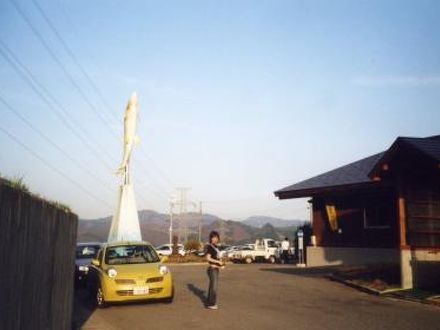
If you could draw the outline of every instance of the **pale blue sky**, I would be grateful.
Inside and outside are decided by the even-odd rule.
[[[109,215],[116,204],[117,179],[107,167],[117,168],[121,151],[122,117],[126,101],[133,90],[138,91],[140,102],[139,148],[134,151],[133,173],[139,208],[151,208],[162,212],[167,210],[168,197],[176,186],[192,186],[190,198],[205,201],[206,211],[228,218],[239,219],[252,215],[270,215],[285,218],[308,218],[305,200],[277,201],[272,194],[274,190],[383,150],[398,136],[426,136],[440,133],[440,1],[90,1],[37,1],[112,108],[106,107],[61,45],[32,1],[16,1],[24,13],[108,124],[104,125],[72,85],[9,0],[0,2],[0,38],[64,107],[89,143],[104,151],[94,156],[63,124],[54,114],[55,110],[45,103],[0,55],[0,96],[60,146],[73,158],[95,174],[90,175],[42,139],[0,104],[0,126],[16,136],[44,159],[105,202],[97,201],[35,158],[0,132],[0,173],[11,176],[23,174],[32,190],[69,204],[83,218]]]

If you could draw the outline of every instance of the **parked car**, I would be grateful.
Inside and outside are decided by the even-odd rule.
[[[102,243],[96,242],[91,242],[87,243],[78,243],[76,247],[75,273],[75,286],[82,285],[86,282],[89,269],[92,259],[95,258],[100,248]]]
[[[114,242],[104,244],[98,253],[97,257],[93,259],[90,267],[87,285],[90,292],[94,298],[97,306],[101,308],[112,302],[117,302],[160,299],[170,303],[173,299],[174,293],[172,277],[169,268],[161,263],[161,259],[152,245],[146,242]]]
[[[245,249],[249,250],[252,249],[248,246],[242,245],[238,245],[240,246],[231,246],[227,249],[225,251],[224,257],[228,259],[231,259],[235,251],[237,251]]]
[[[225,258],[226,256],[226,252],[229,247],[230,249],[230,245],[225,244],[222,244],[218,245],[218,250],[220,251],[219,258]]]
[[[231,256],[231,260],[234,262],[243,262],[248,264],[261,261],[273,263],[277,262],[276,251],[278,247],[275,240],[267,238],[258,238],[254,244],[249,244],[241,249],[234,252]]]
[[[240,245],[242,246],[238,246],[233,250],[229,252],[228,252],[227,256],[231,261],[236,262],[242,262],[242,254],[246,252],[242,252],[244,251],[253,251],[254,249],[254,247],[249,245]]]
[[[164,244],[155,248],[157,253],[161,256],[170,256],[172,253],[172,244]],[[186,252],[184,249],[184,247],[182,244],[178,244],[177,246],[178,250],[178,254],[182,256],[185,256]]]
[[[289,251],[288,252],[288,258],[287,262],[290,263],[296,263],[295,247],[290,247]],[[283,264],[286,262],[283,260],[282,253],[283,251],[280,245],[277,249],[275,254],[277,261]]]

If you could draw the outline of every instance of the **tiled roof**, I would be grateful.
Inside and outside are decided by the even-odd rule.
[[[408,144],[422,152],[433,159],[440,162],[440,135],[424,138],[419,138],[405,137],[399,138],[404,142]]]
[[[280,198],[288,198],[312,196],[314,194],[331,189],[357,185],[366,185],[375,183],[371,178],[372,174],[379,165],[381,161],[383,161],[388,157],[392,157],[390,151],[394,146],[403,145],[409,146],[419,151],[435,161],[440,162],[440,135],[425,138],[403,137],[399,137],[388,150],[335,169],[276,191],[275,195]]]
[[[371,182],[371,180],[368,176],[368,174],[378,160],[385,154],[382,152],[338,168],[311,178],[284,188],[275,192],[277,196],[285,192],[296,191],[308,191],[337,186],[348,185]]]

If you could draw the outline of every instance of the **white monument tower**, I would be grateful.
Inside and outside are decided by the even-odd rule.
[[[131,154],[134,146],[139,140],[136,134],[137,116],[137,94],[133,93],[131,96],[126,108],[124,118],[124,141],[123,160],[117,172],[122,178],[122,183],[120,187],[116,211],[113,217],[109,234],[108,241],[138,241],[142,240],[136,204],[133,187],[130,180],[129,165]]]

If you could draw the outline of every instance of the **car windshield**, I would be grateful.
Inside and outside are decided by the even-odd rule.
[[[124,246],[107,247],[106,251],[105,258],[105,263],[110,265],[123,264],[138,264],[159,262],[160,260],[153,247],[148,245],[128,245]]]
[[[99,245],[82,245],[76,247],[76,258],[79,259],[84,259],[95,258],[100,247]]]

